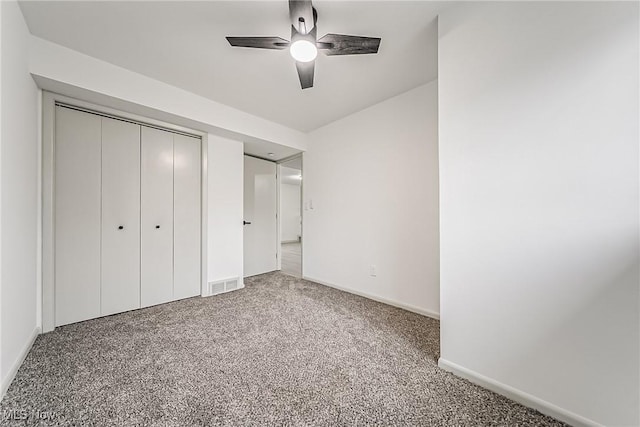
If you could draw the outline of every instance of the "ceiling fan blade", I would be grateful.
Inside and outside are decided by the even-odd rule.
[[[238,47],[269,49],[274,49],[281,50],[286,48],[289,46],[290,42],[280,37],[226,37],[231,46]]]
[[[315,60],[308,62],[304,62],[296,61],[296,66],[302,90],[303,89],[313,87]]]
[[[381,39],[379,38],[365,37],[348,35],[334,34],[328,34],[318,40],[318,48],[323,50],[328,55],[345,55],[368,54],[377,54]]]
[[[314,12],[311,0],[289,0],[289,5],[291,24],[300,34],[307,34],[314,28],[317,15]]]

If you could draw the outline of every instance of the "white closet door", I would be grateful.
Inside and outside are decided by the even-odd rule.
[[[62,107],[56,107],[55,112],[55,326],[72,323],[100,316],[100,250],[101,180],[101,117]]]
[[[130,310],[140,307],[140,126],[135,124],[108,118],[102,118],[102,281],[101,314],[107,315]]]
[[[141,306],[145,307],[173,300],[173,133],[142,126],[141,155]]]
[[[200,159],[201,139],[174,134],[174,292],[173,299],[179,299],[195,296],[201,294],[201,277],[200,272],[201,252],[201,229],[200,222],[201,212]]]

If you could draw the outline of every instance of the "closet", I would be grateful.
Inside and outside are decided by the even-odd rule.
[[[55,105],[55,139],[54,208],[55,322],[57,326],[194,296],[200,295],[201,247],[201,139],[192,136],[86,111],[63,105]]]

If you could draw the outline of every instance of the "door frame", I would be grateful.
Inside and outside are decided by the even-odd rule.
[[[172,132],[190,135],[201,139],[201,270],[200,274],[201,288],[201,296],[206,296],[205,292],[207,284],[208,212],[208,133],[195,130],[134,114],[98,105],[78,99],[47,91],[42,91],[42,140],[40,157],[41,163],[41,226],[41,253],[39,262],[41,266],[40,293],[42,332],[54,331],[55,325],[55,194],[55,109],[56,103],[61,103],[97,114],[121,119]]]
[[[281,208],[280,199],[281,177],[281,170],[282,164],[295,159],[300,158],[301,164],[301,174],[302,178],[300,186],[300,205],[301,227],[301,278],[304,277],[304,195],[304,151],[277,161],[276,175],[277,181],[277,237],[277,270],[281,271],[282,250],[281,235]]]

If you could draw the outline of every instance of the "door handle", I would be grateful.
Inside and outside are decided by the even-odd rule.
[[[252,222],[248,222],[243,220],[243,225],[250,225],[251,223]]]

